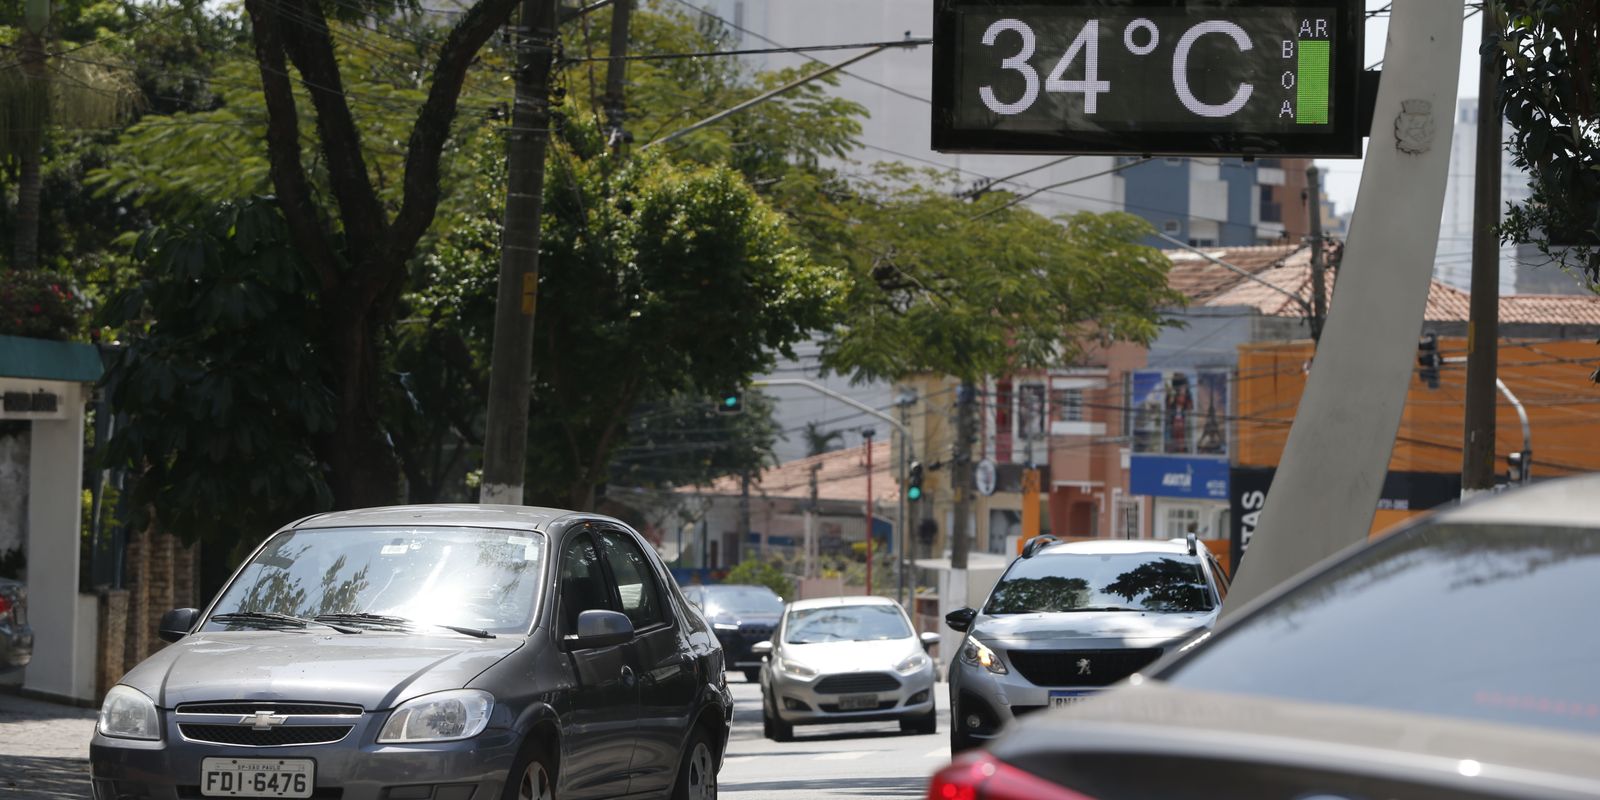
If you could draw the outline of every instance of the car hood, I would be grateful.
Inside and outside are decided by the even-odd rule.
[[[715,624],[756,625],[771,627],[776,627],[781,616],[775,613],[741,612],[719,610],[714,613],[706,613],[707,619]]]
[[[971,628],[971,634],[988,644],[1012,648],[1046,648],[1059,645],[1065,647],[1084,646],[1087,640],[1154,643],[1184,638],[1194,632],[1214,626],[1216,615],[1215,611],[1206,613],[1094,612],[1043,613],[980,617]]]
[[[403,634],[369,630],[357,635],[310,629],[301,631],[234,631],[194,634],[164,648],[128,673],[121,682],[145,693],[164,709],[201,701],[248,700],[300,701],[357,704],[370,711],[383,710],[425,693],[464,687],[475,677],[525,644],[524,637],[477,639],[453,635]]]
[[[911,655],[923,652],[920,640],[913,638],[906,639],[802,644],[784,643],[781,655],[817,670],[822,674],[892,671],[895,666]]]

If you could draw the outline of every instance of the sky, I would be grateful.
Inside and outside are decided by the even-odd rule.
[[[1324,185],[1339,214],[1347,214],[1352,210],[1357,195],[1363,159],[1319,159],[1317,163],[1322,170]],[[1457,96],[1474,98],[1478,96],[1478,65],[1477,44],[1481,38],[1480,15],[1474,14],[1463,22],[1463,44]],[[1370,66],[1382,59],[1388,28],[1388,15],[1383,13],[1368,20],[1365,32],[1365,52],[1364,66]],[[1384,8],[1392,4],[1378,0],[1365,0],[1369,12]],[[1463,16],[1470,12],[1464,8]]]

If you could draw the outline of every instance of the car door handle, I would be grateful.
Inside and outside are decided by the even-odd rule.
[[[634,671],[630,667],[625,665],[620,669],[620,675],[623,685],[631,687],[635,681]]]

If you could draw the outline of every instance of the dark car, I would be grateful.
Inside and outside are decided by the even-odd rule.
[[[299,520],[268,539],[233,577],[209,608],[169,611],[160,628],[171,645],[132,669],[107,695],[90,748],[95,798],[310,797],[356,800],[649,797],[713,798],[732,711],[720,647],[702,616],[683,597],[651,546],[617,519],[555,510],[507,506],[413,506],[336,512]]]
[[[981,746],[1018,718],[1037,711],[1081,702],[1154,662],[1160,655],[1214,626],[1228,585],[1226,575],[1213,557],[1193,538],[1168,541],[1097,540],[1060,543],[1048,536],[1033,540],[1000,578],[981,609],[959,609],[945,617],[953,630],[966,632],[949,670],[952,751]]]
[[[1595,635],[1600,542],[1600,474],[1534,485],[1451,508],[1331,558],[1236,612],[1210,633],[1120,686],[1071,709],[1032,716],[982,751],[964,757],[936,777],[929,796],[1077,800],[1133,797],[1358,800],[1486,800],[1490,798],[1600,798],[1600,636]]]
[[[750,652],[753,644],[770,639],[784,609],[784,600],[766,586],[730,584],[689,585],[683,589],[689,600],[703,610],[723,648],[728,668],[742,671],[746,680],[753,683],[758,680],[762,659]]]
[[[26,587],[18,581],[0,578],[0,673],[25,667],[31,659],[33,644],[33,632],[28,622]]]

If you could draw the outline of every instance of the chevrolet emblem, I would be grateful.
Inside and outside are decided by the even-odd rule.
[[[239,724],[250,724],[252,729],[256,731],[268,731],[287,720],[286,716],[273,714],[270,710],[261,710],[250,716],[242,717]]]

